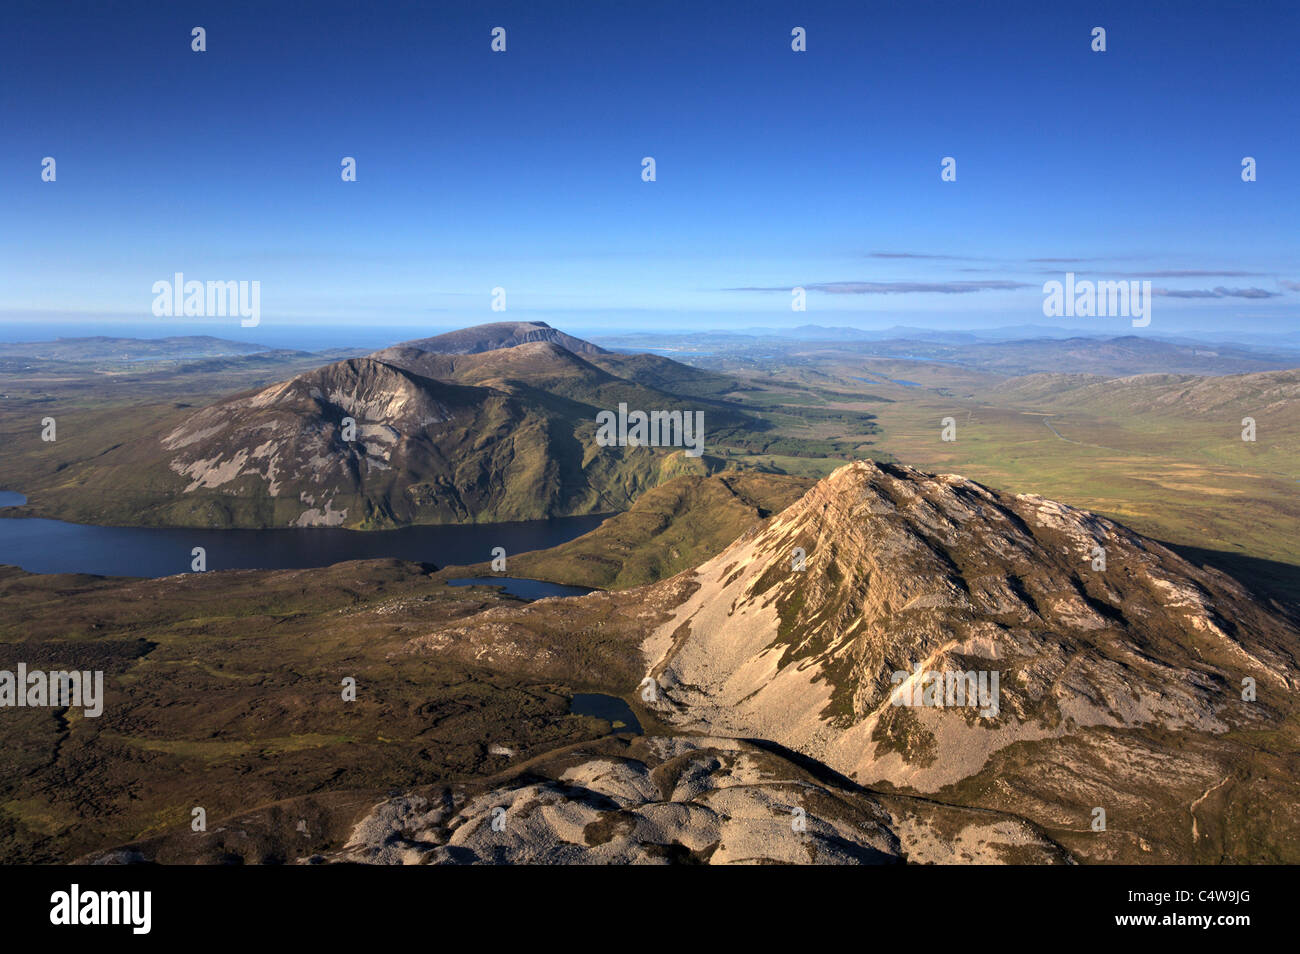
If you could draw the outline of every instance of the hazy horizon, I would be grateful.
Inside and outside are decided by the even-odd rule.
[[[216,318],[173,322],[79,320],[40,321],[0,321],[0,343],[31,343],[67,338],[107,337],[145,340],[191,336],[203,336],[273,348],[288,348],[307,351],[346,348],[381,348],[410,339],[430,337],[467,327],[499,321],[542,321],[554,328],[592,341],[657,336],[673,339],[698,335],[770,336],[801,340],[797,325],[738,324],[733,327],[666,327],[638,326],[604,327],[554,317],[536,318],[509,315],[465,322],[352,325],[303,321],[262,324],[255,328],[241,328],[238,323]],[[919,323],[879,323],[875,326],[862,326],[840,321],[823,323],[808,320],[801,324],[825,331],[845,329],[868,336],[907,338],[913,332],[929,336],[951,332],[954,336],[969,335],[992,341],[1043,338],[1099,337],[1143,337],[1155,340],[1181,340],[1295,348],[1300,348],[1300,331],[1233,330],[1182,334],[1164,329],[1140,329],[1112,321],[1110,327],[1082,324],[1047,325],[1043,321],[975,327],[928,327]],[[824,333],[803,339],[813,341],[827,338]]]

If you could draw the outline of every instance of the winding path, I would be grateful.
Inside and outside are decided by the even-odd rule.
[[[1189,810],[1192,817],[1192,834],[1193,842],[1197,841],[1199,837],[1198,824],[1195,813],[1198,806],[1207,799],[1210,794],[1224,785],[1231,779],[1231,775],[1229,775],[1217,784],[1206,789],[1202,795],[1191,803]]]

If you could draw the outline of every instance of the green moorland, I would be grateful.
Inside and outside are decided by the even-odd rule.
[[[188,826],[195,806],[205,809],[211,832],[231,815],[294,798],[296,816],[263,839],[231,847],[231,860],[288,861],[337,842],[359,815],[388,790],[491,775],[532,756],[610,732],[603,720],[566,714],[571,693],[585,689],[625,690],[636,683],[632,656],[617,626],[573,631],[557,619],[542,643],[521,635],[488,652],[415,653],[414,644],[434,627],[509,601],[487,589],[447,588],[430,579],[428,567],[394,561],[366,561],[321,570],[208,573],[145,581],[26,573],[0,567],[0,669],[12,671],[20,659],[32,670],[103,670],[106,699],[100,717],[86,717],[80,709],[8,708],[0,722],[0,862],[66,862],[86,853]],[[356,701],[343,700],[343,679],[356,679]],[[299,818],[306,818],[307,833],[296,833]]]

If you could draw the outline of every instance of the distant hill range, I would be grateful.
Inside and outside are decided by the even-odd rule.
[[[1011,376],[1060,371],[1081,372],[1114,377],[1151,373],[1221,375],[1300,368],[1300,345],[1283,338],[1268,346],[1131,335],[1116,336],[1047,334],[1040,328],[1005,329],[1005,337],[992,334],[895,328],[881,332],[807,325],[787,331],[750,334],[711,332],[697,334],[612,336],[601,340],[611,348],[644,348],[665,352],[708,356],[699,364],[708,365],[716,359],[762,355],[774,360],[793,354],[821,357],[876,357],[946,362],[982,371]]]
[[[49,361],[160,360],[180,360],[254,354],[268,350],[265,346],[201,335],[147,339],[101,336],[58,338],[52,341],[26,342],[0,342],[0,357],[24,357]]]
[[[1060,371],[1089,373],[1110,377],[1122,377],[1151,373],[1211,375],[1222,375],[1284,370],[1300,366],[1300,352],[1286,350],[1273,352],[1231,344],[1213,345],[1181,342],[1129,335],[1111,338],[1073,337],[1059,340],[1029,339],[962,345],[956,361],[992,372],[1013,375]]]

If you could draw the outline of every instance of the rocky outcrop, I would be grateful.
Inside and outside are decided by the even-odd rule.
[[[818,778],[776,752],[733,739],[652,737],[587,746],[540,762],[506,783],[485,789],[445,789],[397,797],[379,804],[358,824],[342,851],[309,860],[394,864],[530,863],[535,864],[753,863],[886,864],[905,862],[1063,863],[1068,855],[1029,824],[1010,816],[948,807],[905,797],[873,795],[825,777]]]

